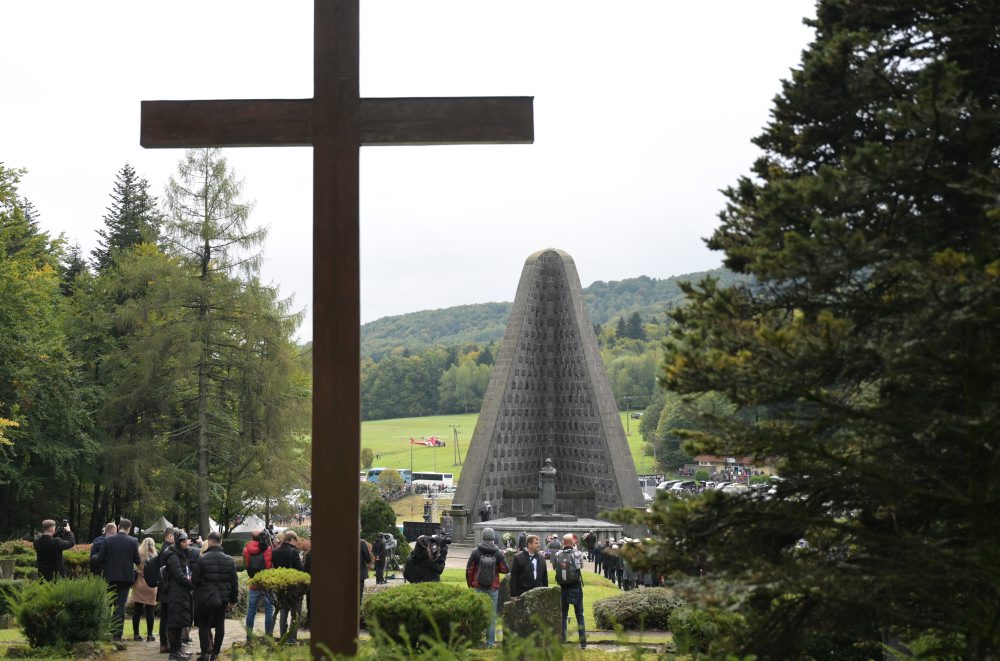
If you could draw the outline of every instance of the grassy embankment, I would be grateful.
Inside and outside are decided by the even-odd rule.
[[[453,426],[457,426],[459,433],[459,448],[463,461],[479,414],[451,415],[393,419],[362,422],[361,439],[362,447],[370,447],[378,456],[372,465],[393,468],[411,468],[416,471],[437,471],[453,473],[457,481],[460,477],[462,466],[456,465]],[[620,413],[623,429],[627,424],[629,432],[627,437],[637,472],[641,474],[653,472],[653,459],[642,454],[643,441],[638,432],[638,420],[626,420],[626,413]],[[409,444],[410,437],[416,438],[436,436],[448,442],[446,447],[433,448]]]

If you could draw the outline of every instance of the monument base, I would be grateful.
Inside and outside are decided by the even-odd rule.
[[[520,533],[535,534],[543,539],[550,534],[555,534],[561,538],[565,533],[573,533],[581,540],[589,530],[593,530],[599,540],[611,538],[618,539],[623,536],[623,525],[611,522],[588,518],[579,518],[566,515],[540,515],[533,517],[505,517],[472,524],[477,543],[481,538],[482,529],[489,527],[494,530],[499,545],[504,533],[511,532],[516,540]],[[539,517],[550,517],[544,520]]]
[[[547,513],[532,513],[534,514],[514,517],[519,521],[538,522],[542,523],[547,522],[575,522],[579,520],[579,517],[567,514]]]

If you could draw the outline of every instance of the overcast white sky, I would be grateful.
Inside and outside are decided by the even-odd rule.
[[[772,99],[812,36],[801,18],[814,15],[813,0],[625,0],[613,3],[584,0],[361,0],[361,91],[363,96],[535,96],[535,142],[532,146],[364,147],[361,158],[362,322],[403,312],[512,298],[524,259],[539,248],[558,247],[574,256],[583,284],[644,275],[660,278],[719,266],[721,257],[703,247],[724,201],[718,191],[746,172],[758,152],[749,142],[767,122]],[[312,2],[308,0],[163,0],[75,1],[3,0],[0,5],[5,65],[0,95],[0,162],[30,170],[20,188],[38,209],[44,229],[80,243],[87,254],[94,246],[117,171],[129,161],[160,195],[182,154],[177,150],[143,150],[138,143],[141,99],[306,98],[312,95]],[[227,149],[230,166],[246,181],[245,198],[256,201],[252,222],[270,226],[263,276],[305,308],[311,304],[311,155],[308,148]],[[299,337],[311,338],[311,317]]]

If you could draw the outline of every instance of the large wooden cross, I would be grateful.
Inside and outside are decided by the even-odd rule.
[[[359,168],[359,146],[382,145],[533,142],[532,97],[369,99],[359,98],[359,0],[314,0],[314,97],[310,99],[185,101],[142,101],[141,141],[143,147],[313,146],[313,329],[314,359],[312,441],[313,550],[311,631],[315,658],[321,658],[320,644],[339,654],[354,654],[358,632],[359,548],[356,539],[359,518],[357,474],[360,450]]]

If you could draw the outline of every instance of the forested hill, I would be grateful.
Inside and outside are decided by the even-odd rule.
[[[396,348],[405,348],[411,351],[419,351],[431,346],[449,346],[475,344],[482,346],[501,338],[506,327],[511,305],[508,301],[457,306],[435,310],[427,310],[382,318],[362,326],[362,355],[377,359]],[[638,311],[646,320],[677,305],[683,297],[678,282],[683,281],[697,282],[707,276],[715,277],[725,284],[737,281],[741,277],[722,268],[693,273],[658,279],[645,276],[610,282],[598,281],[583,289],[586,302],[594,323],[602,325]]]

